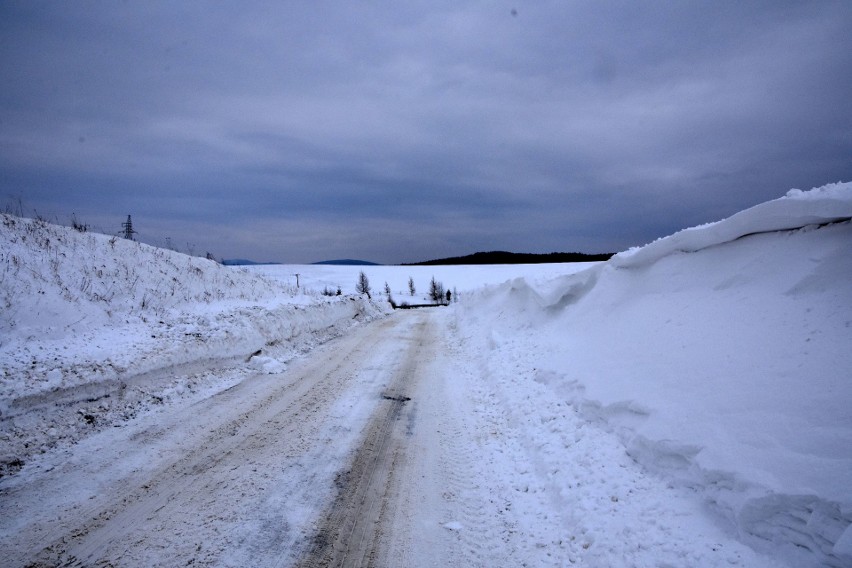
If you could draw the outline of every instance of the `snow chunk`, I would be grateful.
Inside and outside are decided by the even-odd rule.
[[[284,372],[286,370],[287,366],[285,362],[272,357],[262,356],[257,356],[252,358],[251,362],[255,368],[267,374],[275,374]]]

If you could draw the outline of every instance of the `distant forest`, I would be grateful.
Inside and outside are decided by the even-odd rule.
[[[614,253],[593,254],[575,253],[565,253],[555,252],[546,254],[514,253],[502,251],[493,251],[491,252],[479,252],[465,256],[425,261],[414,263],[404,263],[405,266],[432,265],[469,265],[492,264],[532,264],[607,261]]]

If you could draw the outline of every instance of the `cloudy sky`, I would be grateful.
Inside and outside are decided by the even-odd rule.
[[[489,250],[602,252],[622,250],[785,194],[786,190],[852,180],[852,1],[601,2],[597,1],[417,1],[209,2],[0,0],[0,197],[5,207],[68,224],[72,215],[104,232],[114,233],[131,213],[141,241],[222,257],[302,263],[334,258],[360,258],[385,263],[399,263]]]

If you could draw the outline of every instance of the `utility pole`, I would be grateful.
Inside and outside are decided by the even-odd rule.
[[[133,236],[136,232],[132,226],[131,216],[128,214],[126,222],[122,223],[123,231],[124,229],[123,235],[125,239],[134,240]]]

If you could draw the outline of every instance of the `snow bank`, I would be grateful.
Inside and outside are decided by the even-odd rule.
[[[0,225],[0,299],[4,310],[0,316],[0,338],[25,337],[40,339],[51,336],[62,337],[73,331],[110,323],[144,322],[190,306],[226,301],[248,303],[265,301],[274,297],[288,297],[292,303],[308,303],[307,299],[298,297],[294,288],[207,260],[115,237],[75,230],[35,220],[2,215]]]
[[[806,192],[792,191],[786,197],[760,205],[719,222],[686,230],[615,257],[586,271],[534,287],[521,278],[495,288],[460,308],[460,323],[479,328],[497,357],[508,357],[508,349],[531,370],[529,380],[547,386],[551,396],[568,403],[581,417],[618,435],[633,459],[677,486],[696,492],[719,521],[756,549],[798,566],[849,566],[852,562],[852,391],[852,285],[852,184],[836,184]],[[527,387],[518,386],[517,399],[523,401]],[[546,448],[547,431],[542,431],[541,448]]]
[[[757,205],[721,221],[683,230],[644,246],[633,248],[615,255],[610,261],[610,266],[627,267],[646,264],[675,252],[692,252],[735,240],[748,235],[765,232],[780,231],[837,222],[852,219],[852,200],[848,197],[852,191],[852,183],[836,183],[806,191],[791,189],[785,197]]]
[[[110,236],[77,231],[40,221],[4,215],[0,218],[0,410],[0,475],[17,468],[34,454],[41,453],[63,441],[72,442],[100,427],[129,418],[139,409],[219,380],[200,371],[214,363],[230,369],[230,377],[237,381],[249,373],[281,371],[289,359],[361,322],[386,314],[387,308],[352,295],[328,298],[296,288],[284,282],[206,260]]]

